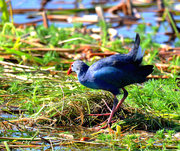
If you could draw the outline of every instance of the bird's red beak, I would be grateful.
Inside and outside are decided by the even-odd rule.
[[[72,73],[72,71],[71,67],[70,67],[67,72],[67,76],[68,75]]]
[[[71,63],[69,68],[67,72],[67,76],[68,75],[72,73],[72,70],[71,65],[74,63]]]

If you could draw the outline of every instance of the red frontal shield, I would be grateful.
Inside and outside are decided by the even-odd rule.
[[[71,65],[74,63],[71,63],[69,68],[67,72],[67,76],[68,75],[72,73],[72,70]]]

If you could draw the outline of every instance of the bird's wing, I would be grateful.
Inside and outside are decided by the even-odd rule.
[[[106,84],[113,87],[119,88],[123,87],[128,84],[131,83],[132,83],[132,78],[130,74],[126,71],[124,71],[120,69],[116,68],[112,66],[107,66],[93,72],[93,77],[97,84],[98,82],[98,85],[102,85]]]
[[[92,65],[90,67],[91,70],[94,71],[100,70],[100,69],[108,66],[120,69],[128,65],[128,64],[132,64],[132,61],[131,56],[124,54],[115,54],[117,55],[113,55],[109,57],[104,58],[96,62]]]

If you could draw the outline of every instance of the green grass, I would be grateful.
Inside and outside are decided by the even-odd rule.
[[[63,115],[64,121],[65,123],[69,123],[68,117],[77,117],[81,114],[85,115],[91,112],[92,113],[107,112],[106,108],[101,99],[105,99],[112,107],[112,95],[108,92],[100,90],[95,90],[89,89],[75,82],[76,78],[72,77],[73,76],[68,77],[64,75],[59,75],[55,78],[50,75],[43,74],[43,78],[39,77],[38,79],[32,77],[38,76],[37,72],[35,75],[29,74],[26,75],[31,82],[26,81],[14,80],[4,80],[0,87],[1,93],[2,95],[5,94],[10,96],[7,98],[1,98],[1,102],[3,105],[5,100],[8,100],[9,104],[13,104],[18,106],[22,109],[26,109],[28,111],[28,115],[32,116],[37,113],[46,115],[52,118],[54,116],[60,113],[57,112],[66,112],[66,115]],[[155,117],[160,117],[166,120],[174,121],[179,120],[180,111],[178,82],[174,78],[163,80],[164,79],[154,80],[150,80],[142,85],[139,86],[135,85],[128,86],[127,88],[129,95],[127,99],[124,103],[126,107],[123,107],[124,109],[129,108],[130,112],[129,114],[136,114],[135,118],[142,120],[151,119]],[[159,121],[157,121],[159,125],[163,126],[167,126],[169,125],[164,125]],[[126,121],[128,125],[132,120],[130,117],[130,121]],[[86,121],[85,120],[85,124],[91,124]],[[120,99],[122,97],[121,95],[117,97]],[[9,100],[13,96],[14,100]],[[83,121],[79,120],[80,124]],[[73,121],[77,124],[79,122]],[[22,74],[18,76],[24,76]],[[124,117],[125,121],[127,119]],[[40,113],[39,111],[42,109]]]
[[[9,14],[6,2],[4,1],[6,0],[1,0],[0,3],[0,10],[2,11],[1,22],[4,23],[11,21],[9,19]]]
[[[134,102],[130,101],[129,103],[133,106],[135,106],[142,109],[146,109],[146,108],[152,111],[163,113],[171,113],[180,114],[179,105],[179,92],[178,81],[177,81],[174,79],[160,79],[158,80],[150,80],[143,85],[141,86],[133,86],[133,89],[131,90],[129,95],[129,99],[134,100]]]

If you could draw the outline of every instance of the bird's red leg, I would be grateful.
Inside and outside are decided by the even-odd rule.
[[[118,100],[116,96],[114,94],[114,102],[112,110],[110,110],[109,106],[108,108],[111,112],[112,113],[97,114],[87,114],[90,116],[106,116],[110,115],[110,118],[109,116],[108,121],[106,125],[100,128],[102,129],[106,128],[111,122],[112,118],[114,114],[118,109],[127,97],[128,95],[128,93],[126,89],[124,88],[121,89],[124,91],[124,95],[122,99],[118,102]],[[105,123],[107,121],[104,121],[104,122],[99,125],[101,125]],[[105,102],[106,106],[108,106],[107,103],[106,104]]]
[[[109,116],[108,121],[106,125],[100,128],[101,129],[103,129],[109,127],[111,126],[109,125],[111,122],[113,116],[116,110],[116,107],[118,103],[118,100],[116,96],[114,94],[114,99],[112,111],[111,110],[110,117]],[[103,123],[104,123],[104,122],[103,121]]]
[[[122,99],[121,98],[121,102],[120,100],[116,107],[115,112],[116,112],[121,105],[127,97],[128,95],[128,93],[126,89],[124,88],[121,89],[124,91],[124,95]]]
[[[90,116],[108,116],[112,113],[104,113],[102,114],[87,114]],[[109,111],[112,112],[112,110],[110,108],[107,104],[105,100],[103,99],[102,99]]]
[[[116,110],[116,107],[118,103],[118,100],[116,96],[114,94],[114,99],[112,111],[111,110],[110,116],[108,120],[107,124],[108,126],[111,121],[114,114]]]
[[[118,103],[118,100],[114,94],[114,102],[112,110],[110,116],[108,120],[107,125],[103,126],[102,128],[101,126],[101,129],[106,128],[108,125],[109,127],[109,125],[111,122],[112,118],[114,114],[118,109],[127,97],[128,95],[128,93],[125,88],[122,88],[123,92],[124,90],[124,95],[122,99],[121,98],[121,102],[120,100],[118,104],[117,101]]]

